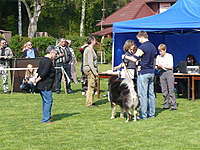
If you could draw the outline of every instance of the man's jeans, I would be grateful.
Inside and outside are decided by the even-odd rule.
[[[60,92],[61,86],[62,72],[62,70],[61,69],[57,69],[56,74],[56,91],[59,92]],[[71,65],[69,64],[58,63],[57,65],[56,63],[56,67],[61,67],[62,65],[64,69],[70,79],[71,79]],[[69,84],[66,77],[64,74],[65,78],[66,82],[65,80],[66,84],[66,89],[68,93],[72,91],[71,86],[69,81]]]
[[[140,112],[140,118],[143,119],[147,119],[149,117],[155,117],[155,111],[156,103],[154,91],[154,74],[152,73],[147,73],[149,74],[139,75],[138,74],[137,83],[138,96],[140,103],[141,107]]]
[[[41,89],[40,94],[42,98],[42,112],[43,110],[42,118],[43,116],[42,122],[49,122],[51,118],[51,111],[53,100],[52,95],[52,91],[48,91],[42,90]]]

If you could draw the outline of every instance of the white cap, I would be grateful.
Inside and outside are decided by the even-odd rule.
[[[70,44],[71,42],[71,40],[65,40],[68,41],[66,42]]]

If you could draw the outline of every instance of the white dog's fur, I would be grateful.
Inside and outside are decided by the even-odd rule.
[[[134,121],[137,121],[137,109],[138,103],[139,103],[137,94],[134,88],[134,83],[132,79],[130,78],[128,78],[124,79],[121,83],[121,79],[119,79],[115,76],[113,76],[109,78],[108,86],[109,84],[109,93],[111,104],[112,112],[111,119],[115,118],[115,115],[116,105],[119,105],[121,109],[120,117],[123,118],[124,118],[124,110],[125,110],[127,114],[127,118],[126,122],[132,121],[131,120],[131,113],[130,109],[132,109],[134,113]]]

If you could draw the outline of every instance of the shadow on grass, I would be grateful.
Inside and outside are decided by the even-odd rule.
[[[105,100],[99,100],[95,102],[97,106],[98,105],[102,105],[105,104],[109,102],[110,103],[107,99],[103,99]]]
[[[70,117],[71,116],[81,114],[79,113],[75,113],[67,114],[69,113],[64,113],[62,114],[57,114],[52,116],[52,117],[54,121],[59,120],[61,120],[63,118]]]
[[[157,116],[163,111],[165,111],[165,109],[160,108],[156,108],[155,112],[156,110],[155,115],[156,116]]]
[[[72,90],[73,93],[77,93],[83,90],[79,89],[74,90],[72,89]]]

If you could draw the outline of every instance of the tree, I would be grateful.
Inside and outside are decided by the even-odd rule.
[[[32,15],[31,9],[27,2],[25,1],[27,0],[21,0],[24,4],[26,8],[28,14],[29,20],[28,32],[28,36],[29,38],[33,38],[37,30],[37,24],[39,17],[40,14],[42,10],[42,8],[44,5],[42,1],[43,0],[34,0],[33,3],[33,13]]]
[[[84,29],[85,15],[85,11],[86,7],[85,9],[86,5],[86,0],[82,0],[82,9],[81,18],[80,31],[80,37],[83,37],[84,35]]]

